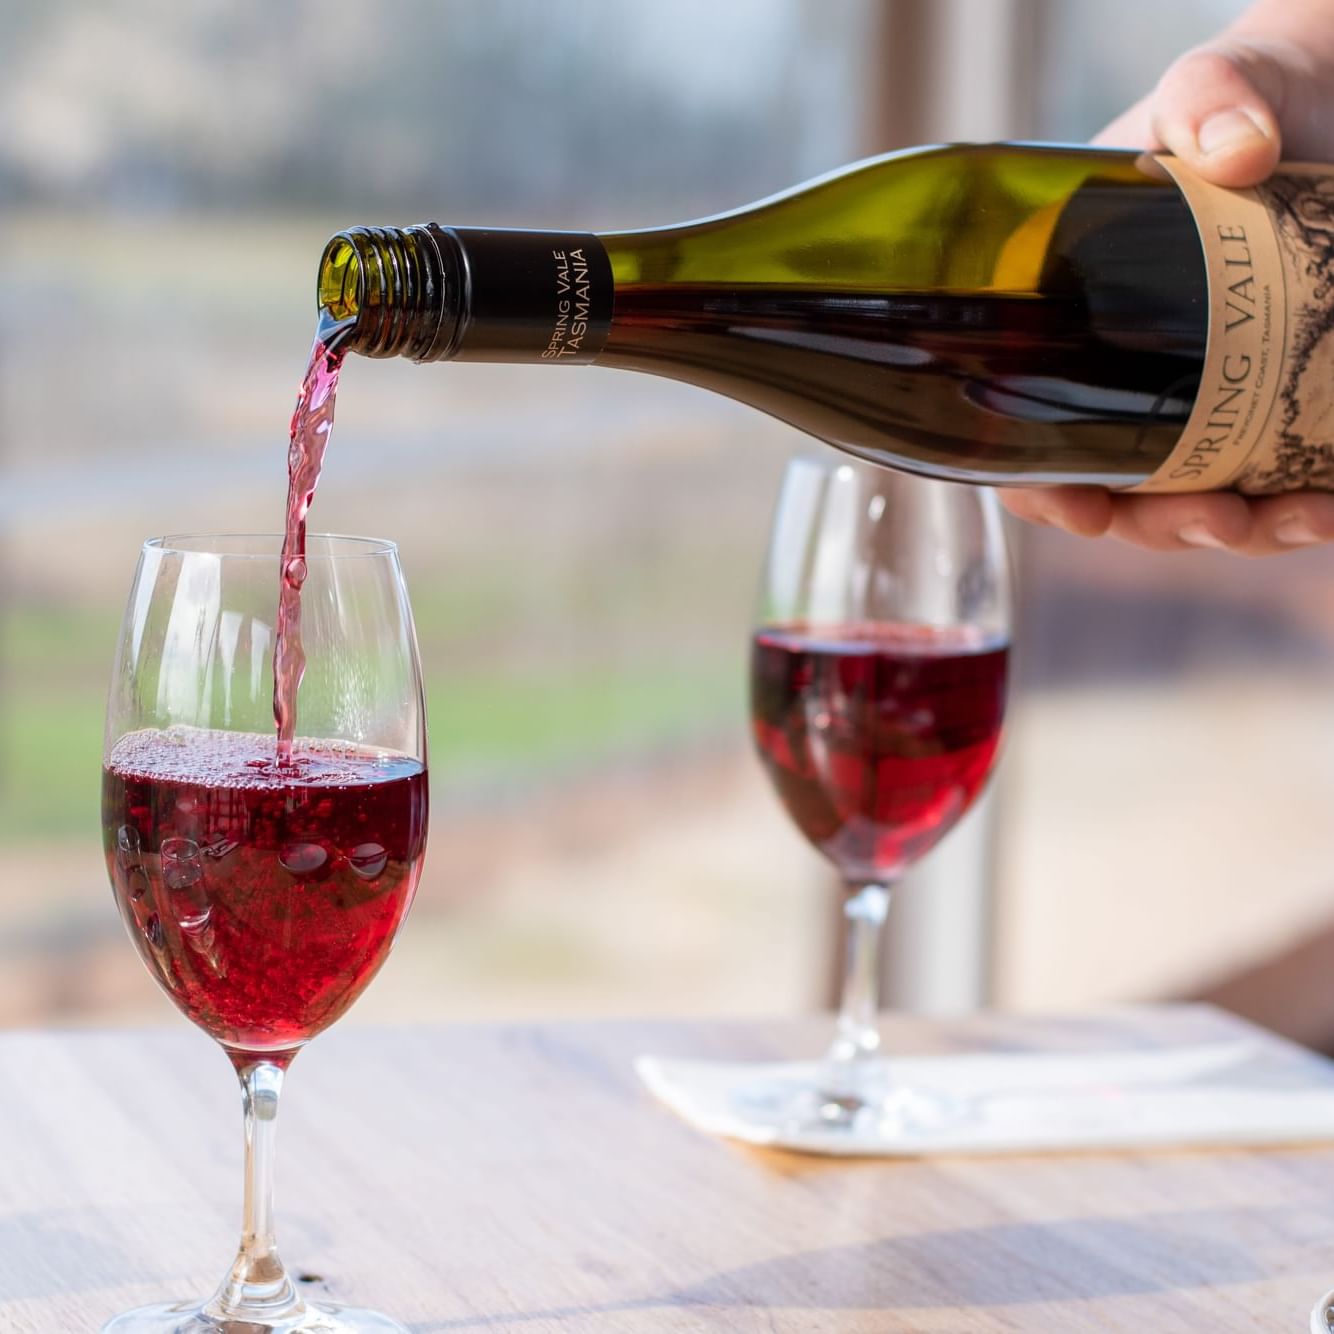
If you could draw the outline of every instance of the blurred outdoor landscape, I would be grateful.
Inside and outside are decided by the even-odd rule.
[[[326,237],[343,226],[424,221],[601,229],[656,225],[741,204],[881,147],[896,0],[489,1],[345,1],[8,0],[0,25],[0,1024],[159,1022],[172,1018],[126,942],[104,878],[97,806],[106,677],[139,543],[153,533],[276,529],[284,505],[287,420],[312,333],[314,270]],[[787,456],[811,444],[780,424],[685,386],[601,370],[352,363],[312,522],[316,529],[388,536],[400,542],[427,672],[433,827],[424,885],[394,957],[350,1020],[609,1013],[782,1013],[823,1003],[834,924],[828,873],[785,822],[746,746],[746,637],[772,502]],[[1206,554],[1165,558],[1029,531],[1015,534],[1022,593],[1018,690],[980,875],[995,895],[992,998],[1028,1007],[1199,993],[1327,927],[1334,915],[1334,559],[1322,550],[1255,565]],[[1222,0],[1019,3],[1038,32],[1033,81],[1008,122],[965,133],[1081,140],[1148,87],[1169,58],[1242,8]],[[990,0],[955,0],[950,39],[970,61],[968,14]]]

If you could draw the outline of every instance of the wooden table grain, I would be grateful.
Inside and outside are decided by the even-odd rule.
[[[334,1030],[301,1055],[289,1078],[279,1139],[279,1232],[285,1259],[312,1292],[388,1310],[417,1334],[480,1331],[531,1334],[700,1332],[874,1334],[890,1331],[1124,1331],[1128,1334],[1303,1330],[1313,1299],[1334,1284],[1334,1147],[840,1162],[741,1147],[699,1135],[647,1098],[629,1069],[636,1053],[795,1055],[817,1050],[825,1026],[806,1021],[774,1024],[612,1023]],[[24,1334],[78,1334],[132,1304],[209,1292],[233,1253],[240,1194],[239,1112],[230,1068],[204,1037],[186,1030],[125,1033],[0,1035],[0,1330]],[[889,1051],[1141,1047],[1238,1035],[1239,1023],[1202,1007],[1169,1007],[1053,1019],[983,1016],[948,1023],[885,1019]]]

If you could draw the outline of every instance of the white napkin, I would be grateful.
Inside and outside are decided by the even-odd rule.
[[[1235,1040],[1146,1051],[1045,1053],[981,1053],[892,1059],[888,1064],[896,1085],[941,1096],[951,1113],[933,1122],[877,1125],[873,1116],[847,1128],[791,1124],[779,1130],[763,1122],[772,1109],[761,1107],[749,1093],[759,1081],[799,1088],[820,1084],[821,1062],[727,1062],[640,1057],[635,1066],[647,1089],[699,1130],[756,1144],[834,1155],[900,1155],[1016,1152],[1161,1146],[1278,1144],[1334,1138],[1334,1065],[1316,1056],[1259,1041]]]

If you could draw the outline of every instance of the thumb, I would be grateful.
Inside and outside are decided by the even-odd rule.
[[[1238,43],[1209,46],[1188,53],[1169,66],[1151,99],[1151,118],[1154,135],[1166,148],[1215,184],[1233,187],[1251,186],[1266,178],[1278,163],[1281,149],[1280,134],[1275,107],[1282,104],[1284,68],[1259,48]]]

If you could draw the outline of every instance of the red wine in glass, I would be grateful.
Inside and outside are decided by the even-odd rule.
[[[103,841],[115,896],[135,944],[155,978],[186,1016],[230,1050],[281,1059],[339,1018],[379,970],[412,898],[424,850],[427,822],[426,771],[417,759],[345,743],[297,741],[286,764],[275,763],[271,736],[178,727],[129,732],[116,743],[103,770]]]
[[[893,879],[934,845],[972,804],[991,770],[999,740],[1005,705],[1008,649],[1004,641],[967,626],[856,623],[814,627],[801,624],[763,628],[754,635],[751,660],[751,723],[759,754],[788,813],[805,837],[829,858],[848,882]]]

